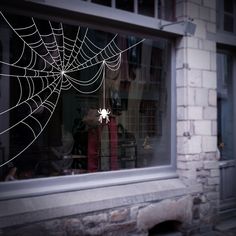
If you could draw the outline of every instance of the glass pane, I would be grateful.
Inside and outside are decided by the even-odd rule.
[[[224,0],[224,11],[229,13],[233,13],[234,11],[233,0]]]
[[[233,151],[234,143],[233,144],[234,136],[233,132],[234,128],[233,103],[234,99],[233,89],[232,66],[232,60],[231,56],[222,53],[222,54],[218,53],[217,58],[217,98],[218,120],[218,146],[221,156],[221,160],[234,159]]]
[[[224,17],[224,30],[229,32],[233,32],[234,30],[234,18],[231,16],[229,16],[225,14]]]
[[[116,0],[116,8],[127,11],[133,12],[134,10],[134,1],[132,0]]]
[[[170,164],[170,139],[171,135],[170,126],[170,54],[171,44],[169,40],[161,38],[153,40],[146,37],[145,41],[132,35],[117,35],[109,32],[80,27],[37,19],[33,23],[31,18],[6,14],[6,18],[21,37],[16,34],[1,17],[1,26],[9,29],[9,35],[1,35],[0,39],[3,44],[4,61],[12,65],[0,63],[1,91],[10,91],[1,95],[0,99],[1,105],[0,110],[1,114],[0,131],[4,133],[0,136],[5,155],[5,161],[11,160],[5,171],[1,176],[2,180],[34,178],[117,170]]]
[[[139,0],[138,3],[138,13],[144,15],[154,17],[154,0],[147,1],[141,0]]]
[[[175,17],[175,1],[173,0],[158,0],[158,18],[163,19],[169,21],[173,21]]]
[[[111,6],[111,0],[91,0],[91,2],[96,3],[101,5],[110,6]]]

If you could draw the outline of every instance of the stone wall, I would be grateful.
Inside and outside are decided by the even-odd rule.
[[[193,203],[191,196],[184,196],[182,197],[164,200],[157,202],[149,202],[116,208],[105,211],[98,211],[91,214],[83,214],[60,218],[47,221],[39,222],[32,224],[28,224],[25,226],[6,228],[1,231],[2,235],[7,236],[19,235],[28,236],[63,235],[71,236],[78,235],[102,235],[107,236],[113,235],[121,236],[119,235],[147,236],[150,229],[160,223],[167,221],[172,221],[174,220],[181,223],[183,228],[191,225]]]
[[[189,0],[187,1],[177,1],[177,16],[179,20],[190,17],[197,26],[195,36],[186,36],[177,40],[176,46],[177,50],[176,61],[177,106],[177,162],[178,172],[182,181],[188,185],[194,184],[196,182],[201,184],[203,188],[203,192],[198,195],[194,200],[193,221],[193,226],[196,225],[196,231],[205,231],[211,228],[216,219],[219,202],[219,166],[217,158],[217,96],[216,85],[217,81],[216,72],[216,43],[207,39],[207,32],[216,32],[216,0]]]

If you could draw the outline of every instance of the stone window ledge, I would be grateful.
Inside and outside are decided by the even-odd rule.
[[[39,196],[32,196],[21,198],[4,200],[0,201],[0,225],[2,228],[20,225],[50,219],[69,216],[103,210],[122,206],[138,204],[148,202],[153,202],[178,197],[185,195],[201,192],[201,185],[192,185],[191,187],[187,187],[177,178],[172,179],[160,180],[119,185],[107,187],[102,187],[98,188],[81,190],[51,194]]]

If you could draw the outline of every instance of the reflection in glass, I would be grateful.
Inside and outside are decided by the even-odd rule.
[[[85,89],[95,92],[91,94],[81,93],[72,88],[62,91],[56,108],[46,128],[32,145],[11,163],[1,179],[4,180],[14,169],[14,179],[36,178],[63,175],[88,173],[100,171],[110,171],[124,169],[149,167],[170,164],[170,141],[171,137],[170,122],[171,118],[170,111],[170,72],[171,44],[170,40],[159,38],[155,40],[147,39],[141,43],[122,54],[120,68],[116,71],[106,68],[105,73],[105,107],[111,111],[108,123],[99,124],[97,110],[103,106],[104,92],[102,87],[96,90],[102,78]],[[32,132],[25,132],[23,125],[15,132],[9,130],[9,143],[4,148],[9,155],[22,149],[32,136]],[[18,103],[20,89],[26,92],[22,94],[22,100],[29,95],[32,81],[22,83],[21,89],[17,79],[2,76],[1,79],[10,85],[10,92],[7,97],[0,98],[9,101],[11,106]],[[108,32],[91,29],[80,28],[80,34],[89,36],[91,45],[95,43],[97,48],[104,48],[115,35]],[[9,54],[10,62],[14,62],[19,56],[22,41],[12,32],[10,36],[10,49],[5,49],[4,53]],[[94,76],[99,69],[99,63],[87,68],[67,73],[72,77],[85,81]],[[115,39],[116,44],[121,48],[127,48],[141,40],[135,36],[129,35],[118,35]],[[70,39],[75,39],[77,27],[63,24],[64,34]],[[21,110],[4,118],[12,124],[16,123],[27,110]],[[47,107],[43,107],[35,114],[40,122],[44,122],[48,112]],[[48,34],[47,21],[35,19],[40,30],[44,35]],[[83,51],[77,60],[86,60],[85,55],[92,55],[89,47],[85,44]],[[10,15],[11,19],[18,24],[20,22],[27,22],[27,17],[20,21],[21,17]],[[44,81],[39,79],[35,84],[35,92],[42,88]],[[22,59],[26,66],[30,56],[30,51],[27,51]],[[31,125],[36,129],[38,124],[36,122]],[[10,74],[14,74],[14,68],[10,68]],[[58,38],[57,42],[60,46],[61,42]],[[54,21],[53,26],[59,27]]]
[[[116,8],[127,11],[133,12],[134,10],[134,1],[132,0],[118,0],[118,1],[116,0]]]
[[[155,7],[154,0],[147,1],[141,0],[139,0],[138,3],[138,13],[144,15],[154,17],[154,11]]]
[[[219,53],[217,55],[217,95],[218,125],[218,147],[221,154],[221,160],[233,159],[234,157],[233,153],[234,143],[234,134],[233,136],[234,128],[234,111],[233,106],[234,96],[233,91],[232,68],[232,58],[229,54]]]
[[[225,14],[224,17],[224,30],[229,32],[233,32],[234,30],[234,20],[233,16],[230,16]]]

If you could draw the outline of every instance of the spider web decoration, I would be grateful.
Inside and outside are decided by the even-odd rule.
[[[8,132],[12,132],[19,135],[22,130],[30,134],[30,139],[18,150],[10,156],[6,162],[0,164],[0,168],[14,159],[27,149],[39,136],[44,130],[55,110],[62,90],[66,90],[73,88],[79,92],[85,94],[91,94],[99,90],[104,81],[103,73],[106,68],[113,71],[118,70],[121,63],[121,54],[126,51],[144,41],[145,39],[139,41],[127,48],[118,48],[117,41],[118,34],[114,35],[111,39],[105,46],[101,47],[95,44],[89,35],[89,28],[78,27],[75,36],[71,38],[71,34],[65,32],[66,27],[61,23],[57,23],[48,21],[44,21],[44,30],[40,29],[40,21],[33,18],[29,18],[23,22],[23,26],[18,26],[15,21],[12,23],[1,11],[0,13],[3,19],[7,24],[21,43],[21,48],[16,49],[20,53],[14,62],[9,63],[0,60],[0,66],[9,68],[10,73],[6,73],[0,72],[1,79],[16,79],[18,84],[19,94],[17,98],[17,102],[8,109],[0,112],[0,119],[9,119],[9,117],[17,117],[8,128],[0,126],[0,137]],[[78,71],[89,70],[95,71],[94,75],[89,78],[78,78]],[[43,111],[44,119],[39,119],[39,116]]]

